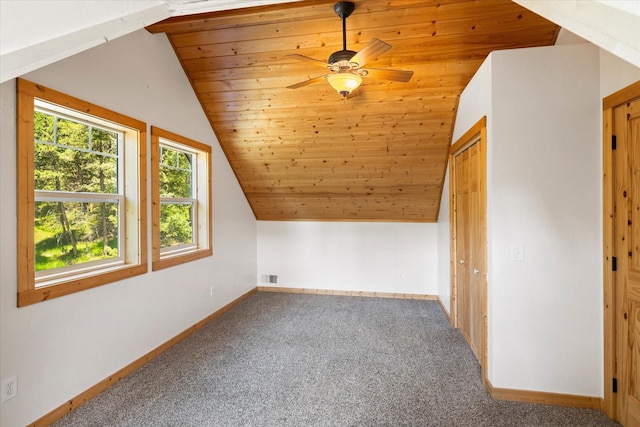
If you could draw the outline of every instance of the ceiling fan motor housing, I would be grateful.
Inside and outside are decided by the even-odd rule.
[[[328,63],[332,65],[336,63],[341,61],[345,61],[348,63],[349,61],[357,52],[349,50],[340,50],[342,51],[337,51],[331,54],[328,60]]]
[[[352,2],[339,2],[334,5],[334,10],[335,12],[340,18],[345,19],[351,15],[355,8],[355,4]]]

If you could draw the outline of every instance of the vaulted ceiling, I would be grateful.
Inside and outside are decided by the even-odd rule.
[[[287,89],[290,85],[328,73],[311,61],[300,61],[287,55],[300,54],[326,62],[330,54],[342,49],[342,21],[333,11],[334,1],[307,1],[171,18],[146,28],[153,33],[166,32],[258,220],[436,221],[459,96],[484,59],[494,50],[550,45],[555,42],[559,27],[509,0],[419,0],[356,0],[354,13],[347,19],[346,48],[357,52],[375,37],[392,45],[392,49],[368,62],[365,67],[409,70],[415,72],[408,83],[394,82],[366,76],[362,85],[344,100],[324,79],[297,89]]]

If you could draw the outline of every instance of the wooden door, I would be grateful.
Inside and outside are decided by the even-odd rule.
[[[479,284],[478,278],[480,262],[478,258],[481,251],[478,233],[480,226],[479,199],[479,145],[477,140],[462,152],[455,156],[455,212],[457,272],[456,277],[458,327],[467,340],[471,348],[478,359],[478,352],[481,346],[479,333],[481,321],[480,315]]]
[[[613,132],[615,136],[615,149],[613,154],[614,168],[614,229],[616,309],[616,350],[619,369],[617,381],[618,385],[618,412],[620,421],[626,426],[640,426],[640,141],[640,98],[624,104],[613,109]]]
[[[486,269],[485,190],[485,158],[483,152],[484,148],[484,120],[483,119],[452,146],[450,158],[452,246],[453,261],[452,276],[452,316],[454,323],[460,330],[483,367],[486,349],[486,308],[485,273]]]
[[[481,337],[480,330],[482,322],[481,307],[481,294],[480,290],[482,282],[481,278],[484,273],[483,260],[485,243],[483,237],[483,220],[484,212],[480,211],[483,207],[481,186],[483,180],[480,150],[480,140],[469,148],[469,228],[468,232],[469,238],[469,256],[468,275],[470,299],[468,307],[470,318],[474,320],[470,323],[469,340],[476,356],[479,360],[479,350],[481,346]]]
[[[470,197],[469,186],[469,151],[466,150],[455,156],[455,173],[454,177],[455,187],[455,221],[454,225],[457,233],[456,246],[456,259],[457,265],[456,284],[457,296],[456,300],[457,326],[465,337],[474,351],[476,352],[470,340],[471,321],[469,308],[471,304],[470,289],[470,276],[469,271],[470,259],[469,216],[470,218],[469,204]]]

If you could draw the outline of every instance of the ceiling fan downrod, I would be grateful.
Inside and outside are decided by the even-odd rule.
[[[334,10],[337,15],[342,19],[343,50],[332,53],[329,58],[328,63],[333,64],[340,61],[347,61],[357,53],[355,51],[347,50],[346,37],[346,19],[351,15],[355,8],[355,4],[352,2],[339,2],[334,5]]]
[[[343,50],[347,50],[346,47],[346,19],[351,15],[355,8],[354,3],[350,2],[339,2],[334,5],[334,10],[337,15],[342,19],[343,39]]]

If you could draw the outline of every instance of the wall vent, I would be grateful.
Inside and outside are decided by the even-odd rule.
[[[276,275],[261,275],[261,282],[263,283],[276,284],[278,279],[278,276]]]

